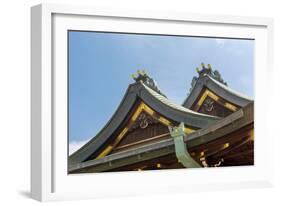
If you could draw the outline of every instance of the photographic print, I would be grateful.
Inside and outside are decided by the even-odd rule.
[[[123,33],[68,30],[68,170],[68,174],[106,172],[158,170],[166,169],[223,167],[232,166],[245,166],[254,165],[254,50],[255,40],[253,39],[148,34]]]

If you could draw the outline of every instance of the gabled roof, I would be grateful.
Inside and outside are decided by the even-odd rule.
[[[138,81],[130,85],[129,86],[118,108],[111,118],[101,131],[86,144],[81,148],[69,157],[70,164],[73,164],[85,161],[89,157],[103,145],[121,125],[124,121],[126,117],[133,107],[137,101],[137,100],[141,99],[145,104],[149,105],[153,110],[169,119],[179,123],[183,122],[187,125],[194,128],[204,128],[216,121],[220,119],[220,118],[199,113],[193,111],[182,106],[178,105],[174,103],[168,99],[161,93],[159,89],[151,86],[151,84],[146,84],[142,81]]]
[[[172,138],[164,140],[140,147],[136,149],[135,148],[130,150],[117,153],[98,159],[91,160],[81,163],[74,164],[70,165],[69,170],[70,172],[74,173],[78,172],[79,173],[83,171],[83,169],[92,168],[92,170],[87,171],[95,172],[108,171],[106,170],[117,168],[122,166],[139,162],[150,159],[155,158],[174,153],[174,142]],[[254,121],[254,103],[250,103],[245,107],[218,121],[206,128],[201,129],[196,131],[185,137],[184,141],[189,149],[197,146],[203,144],[214,141],[222,137],[253,123]]]
[[[195,102],[203,89],[206,88],[210,89],[211,91],[217,94],[222,98],[229,102],[234,104],[240,107],[244,107],[251,102],[253,102],[253,100],[249,97],[231,89],[227,85],[220,77],[215,79],[216,76],[212,72],[211,68],[205,69],[207,68],[203,67],[203,73],[202,70],[199,74],[199,78],[195,77],[193,81],[192,87],[189,94],[185,100],[182,105],[183,106],[190,109]]]

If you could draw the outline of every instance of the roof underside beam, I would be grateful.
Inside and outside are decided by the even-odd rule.
[[[143,147],[136,150],[125,151],[107,156],[100,159],[96,159],[84,162],[70,166],[69,169],[70,173],[84,173],[99,172],[108,171],[128,165],[152,159],[171,154],[175,152],[174,147],[172,143],[172,139],[168,139],[168,142],[167,140],[149,145]]]

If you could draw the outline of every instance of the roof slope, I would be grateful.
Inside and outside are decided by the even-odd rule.
[[[184,122],[186,125],[197,128],[204,128],[221,118],[198,113],[190,110],[174,103],[169,100],[160,92],[154,89],[148,85],[143,83],[143,81],[139,81],[135,83],[130,85],[129,86],[119,106],[116,111],[108,122],[101,131],[86,144],[81,148],[70,156],[69,161],[70,164],[73,164],[85,161],[92,154],[104,144],[120,126],[124,121],[127,115],[133,107],[136,101],[140,99],[148,105],[155,111],[164,116],[176,122]]]
[[[224,84],[218,81],[206,73],[205,75],[200,75],[192,89],[190,93],[185,100],[182,105],[187,108],[191,108],[194,103],[200,94],[203,88],[207,88],[214,92],[221,97],[226,100],[232,103],[241,107],[245,107],[248,104],[253,101],[251,98],[239,93],[239,92],[233,90]]]
[[[73,173],[80,172],[87,168],[92,168],[92,172],[99,172],[108,170],[109,168],[112,169],[122,166],[135,163],[154,158],[174,153],[174,143],[173,139],[166,139],[161,141],[147,145],[142,146],[136,149],[127,150],[122,152],[109,155],[109,156],[98,159],[91,160],[81,163],[74,164],[69,166],[69,171]],[[253,114],[254,110],[254,103],[250,103],[245,107],[218,121],[206,128],[201,129],[194,132],[184,138],[184,140],[188,148],[190,148],[216,140],[230,133],[238,130],[254,122]]]

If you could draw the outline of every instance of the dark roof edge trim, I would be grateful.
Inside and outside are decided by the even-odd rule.
[[[182,105],[187,108],[191,108],[191,107],[194,103],[200,94],[203,88],[205,87],[216,93],[217,95],[230,102],[241,107],[245,107],[248,103],[253,102],[253,99],[242,94],[238,92],[219,82],[208,75],[203,76],[205,77],[201,77],[196,81],[195,85],[190,93],[184,101]]]

